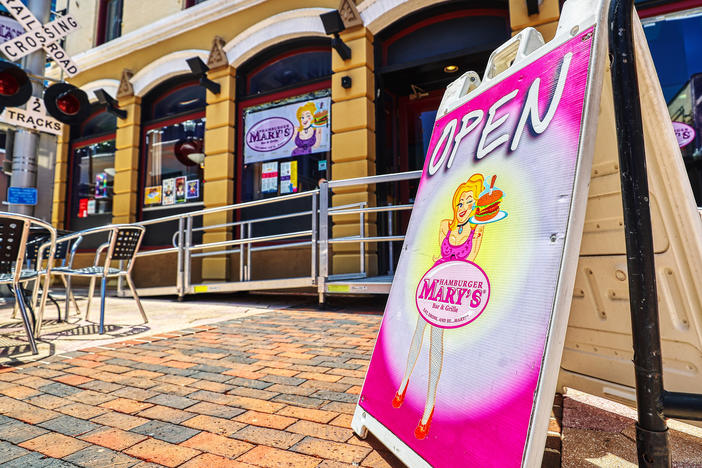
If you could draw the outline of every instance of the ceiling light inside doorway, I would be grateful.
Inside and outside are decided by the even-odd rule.
[[[458,71],[459,67],[456,65],[455,65],[451,64],[453,65],[448,65],[443,68],[444,72],[449,73],[454,73]]]

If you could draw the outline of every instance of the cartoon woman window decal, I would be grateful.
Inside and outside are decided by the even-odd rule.
[[[460,308],[469,315],[454,314],[454,320],[459,324],[447,323],[438,323],[427,318],[428,310],[420,311],[410,346],[404,375],[392,401],[393,408],[400,408],[404,401],[410,377],[420,353],[426,327],[430,324],[429,365],[428,388],[423,414],[414,432],[415,437],[421,440],[427,436],[433,415],[437,389],[443,366],[444,342],[444,329],[460,327],[469,323],[482,313],[489,297],[489,281],[480,267],[474,263],[482,244],[485,224],[503,219],[507,214],[498,208],[502,198],[502,191],[494,187],[495,177],[493,177],[490,187],[484,190],[484,178],[482,174],[473,174],[468,180],[457,187],[452,198],[453,219],[445,219],[440,223],[439,236],[440,256],[434,258],[433,266],[422,279],[418,288],[418,300],[427,300],[440,306],[442,310],[456,311]],[[485,289],[460,288],[462,278],[452,277],[451,281],[437,280],[441,270],[453,269],[455,271],[469,266],[472,271],[480,271],[480,275],[485,278]],[[453,285],[444,288],[444,283]],[[445,321],[436,317],[439,322]],[[463,282],[467,284],[476,282]]]
[[[317,112],[317,108],[314,102],[308,102],[298,108],[296,114],[299,124],[294,140],[296,147],[292,151],[291,156],[307,155],[311,153],[313,148],[318,148],[322,141],[322,126],[326,125],[326,117],[329,111],[323,111]],[[324,113],[324,123],[318,115]]]

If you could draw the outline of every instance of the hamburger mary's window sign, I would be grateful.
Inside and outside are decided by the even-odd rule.
[[[330,114],[331,100],[328,89],[319,92],[244,109],[244,163],[247,164],[284,158],[302,156],[330,151]]]

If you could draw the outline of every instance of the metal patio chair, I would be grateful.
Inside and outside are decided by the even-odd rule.
[[[80,268],[66,267],[56,267],[50,273],[70,278],[74,276],[90,278],[88,301],[84,318],[87,320],[94,291],[96,279],[101,279],[101,299],[99,329],[100,334],[104,334],[104,324],[106,289],[107,279],[113,277],[126,279],[144,322],[148,324],[148,320],[131,277],[131,272],[134,262],[134,257],[140,246],[145,230],[142,226],[126,224],[120,225],[110,225],[77,232],[57,239],[56,245],[95,235],[108,233],[109,237],[107,242],[99,246],[96,252],[93,266]],[[119,261],[119,269],[112,266],[112,261]],[[99,261],[104,251],[105,255],[104,262]]]
[[[40,248],[46,243],[49,238],[49,234],[42,230],[32,228],[30,231],[26,249],[25,262],[28,269],[35,267],[43,274],[47,273],[41,270],[41,266],[38,262]],[[63,242],[56,245],[54,256],[54,264],[60,260],[60,267],[67,267],[71,268],[78,247],[82,239],[78,238],[72,242]],[[68,278],[61,276],[66,291],[65,308],[65,315],[64,320],[68,320],[71,299],[80,315],[80,310],[74,295],[71,290],[70,276]],[[31,304],[34,308],[37,302],[39,287],[39,281],[35,281]],[[57,236],[64,236],[70,234],[70,231],[65,231],[56,229]],[[48,298],[52,299],[56,303],[58,310],[58,321],[62,320],[60,308],[55,300],[49,294]],[[48,252],[43,248],[42,261],[48,259]],[[18,307],[16,306],[13,312],[13,317],[15,319]]]
[[[33,354],[38,353],[35,339],[39,334],[49,287],[50,275],[56,248],[56,230],[49,224],[32,217],[12,213],[0,212],[0,284],[10,285],[20,311],[25,331]],[[45,269],[41,269],[43,261],[35,263],[35,269],[24,268],[27,250],[27,243],[31,226],[48,232],[49,241],[44,244],[49,250]],[[44,276],[44,287],[37,318],[32,314],[28,314],[22,284],[34,280],[38,283]]]

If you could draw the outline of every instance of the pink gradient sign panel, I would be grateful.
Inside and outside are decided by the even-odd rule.
[[[407,235],[358,405],[432,466],[516,467],[522,464],[556,294],[573,194],[584,103],[593,35],[593,29],[581,33],[436,120]]]

